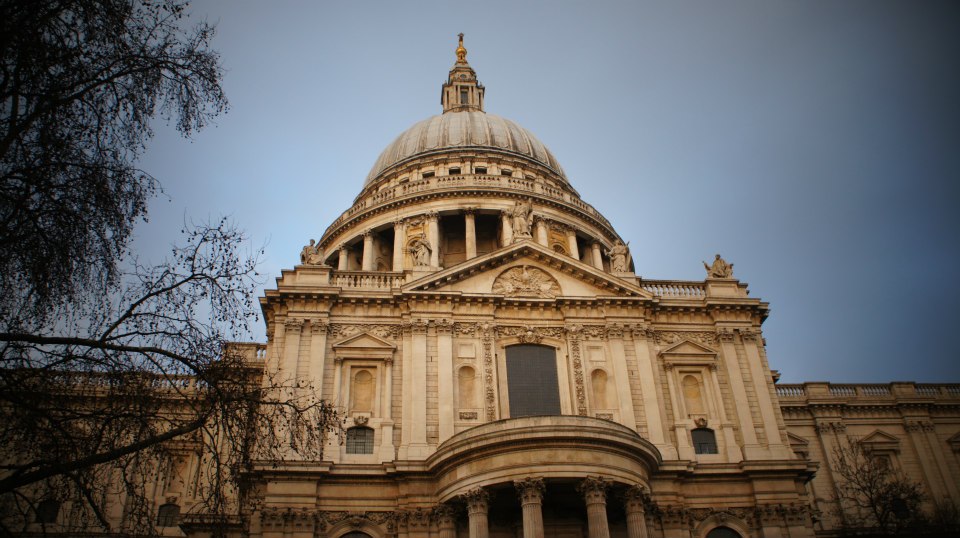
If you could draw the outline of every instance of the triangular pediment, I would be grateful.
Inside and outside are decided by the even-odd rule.
[[[547,300],[561,298],[631,297],[648,299],[653,297],[650,293],[631,282],[624,280],[565,255],[557,253],[532,241],[523,241],[408,283],[401,288],[405,292],[426,292],[499,295],[509,297]]]
[[[332,345],[333,349],[338,350],[388,350],[392,351],[396,349],[395,345],[383,339],[368,333],[361,333],[346,338]]]
[[[892,443],[899,443],[899,439],[887,433],[880,430],[877,430],[860,439],[861,444]]]
[[[662,355],[716,355],[716,351],[694,341],[685,339],[672,345],[661,352]]]
[[[871,452],[898,451],[900,442],[898,438],[880,430],[876,430],[859,440],[859,443],[863,446],[865,450]]]
[[[787,435],[790,446],[795,450],[806,450],[809,445],[809,441],[804,438],[790,432],[787,432]]]

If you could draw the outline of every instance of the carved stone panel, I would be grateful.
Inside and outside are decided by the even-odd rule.
[[[521,267],[513,267],[500,274],[494,282],[491,293],[500,294],[509,297],[520,297],[553,298],[561,294],[561,290],[559,284],[551,275],[538,268],[525,265]]]

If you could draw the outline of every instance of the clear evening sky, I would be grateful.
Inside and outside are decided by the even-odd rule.
[[[150,222],[139,227],[137,249],[155,262],[168,250],[185,218],[203,220],[227,214],[259,244],[266,243],[265,285],[298,262],[300,249],[350,206],[380,151],[411,124],[440,112],[440,87],[455,59],[456,34],[464,32],[469,61],[486,87],[486,111],[513,119],[536,134],[555,154],[582,198],[603,213],[630,245],[638,274],[647,278],[702,280],[702,262],[721,252],[754,295],[772,304],[764,328],[771,366],[783,373],[782,381],[885,382],[891,381],[960,382],[960,210],[960,3],[915,1],[769,1],[639,2],[193,2],[192,15],[218,24],[214,47],[221,53],[231,111],[187,142],[161,124],[141,166],[161,181],[166,193],[151,205]]]

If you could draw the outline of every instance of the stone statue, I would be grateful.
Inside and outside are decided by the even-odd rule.
[[[301,264],[312,265],[321,265],[323,261],[323,254],[320,250],[314,239],[310,239],[309,244],[303,247],[300,256]]]
[[[532,214],[532,204],[528,202],[518,201],[515,205],[511,212],[513,232],[514,241],[521,239],[531,238]]]
[[[628,257],[628,246],[618,239],[610,250],[606,252],[611,261],[611,268],[613,272],[629,272]]]
[[[717,253],[711,266],[704,262],[703,263],[706,269],[708,278],[732,278],[732,274],[733,264],[728,263]]]
[[[412,240],[408,249],[413,258],[414,266],[420,267],[429,266],[430,263],[431,247],[422,234]]]

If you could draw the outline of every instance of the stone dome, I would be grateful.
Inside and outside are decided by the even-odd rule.
[[[380,174],[394,166],[418,157],[454,149],[481,148],[485,151],[496,151],[528,158],[548,168],[566,181],[565,175],[557,160],[544,144],[529,131],[509,119],[479,111],[446,112],[417,123],[398,136],[380,155],[371,170],[365,182],[365,187],[373,183]]]

